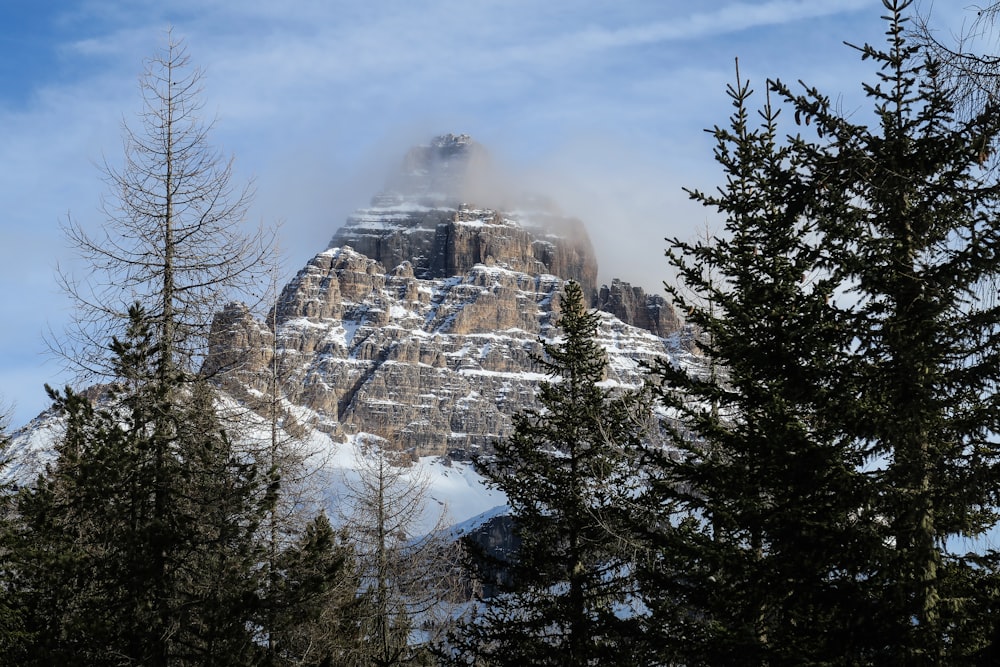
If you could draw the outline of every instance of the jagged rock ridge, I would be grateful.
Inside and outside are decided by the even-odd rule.
[[[648,295],[642,288],[614,278],[610,287],[604,285],[599,290],[594,307],[614,315],[621,320],[633,326],[648,330],[662,338],[680,331],[682,324],[675,311],[661,295]]]

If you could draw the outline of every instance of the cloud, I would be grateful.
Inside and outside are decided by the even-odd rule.
[[[507,53],[509,61],[541,63],[580,58],[608,50],[631,48],[664,42],[691,41],[708,37],[717,37],[761,27],[779,25],[857,11],[871,6],[866,0],[778,0],[764,3],[749,3],[745,2],[729,4],[712,11],[694,13],[686,16],[671,16],[669,19],[614,28],[591,26],[583,30],[566,34],[538,45],[514,48]]]
[[[629,141],[627,135],[575,136],[544,157],[532,168],[526,170],[526,176],[534,188],[552,197],[562,210],[584,222],[596,251],[599,263],[599,282],[608,283],[614,278],[623,279],[652,293],[661,293],[663,281],[668,278],[668,268],[664,256],[668,237],[692,238],[712,215],[688,198],[682,187],[704,187],[712,180],[709,170],[698,164],[685,171],[674,164],[669,155]]]

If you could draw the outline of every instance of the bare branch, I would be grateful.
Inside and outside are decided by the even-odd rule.
[[[107,191],[102,200],[103,225],[94,232],[71,216],[64,224],[64,232],[88,268],[80,276],[59,272],[59,284],[77,303],[73,321],[62,340],[50,341],[50,348],[84,379],[93,381],[109,374],[107,342],[124,331],[129,305],[142,304],[155,327],[161,352],[161,364],[186,372],[197,371],[208,355],[207,340],[212,317],[224,304],[238,298],[255,307],[262,303],[272,254],[274,232],[261,227],[245,229],[245,219],[253,194],[252,182],[242,186],[232,184],[233,161],[210,146],[207,138],[215,122],[202,117],[202,70],[192,67],[184,43],[168,33],[166,47],[147,61],[139,81],[143,107],[134,123],[123,122],[123,164],[118,168],[105,160],[102,168]]]

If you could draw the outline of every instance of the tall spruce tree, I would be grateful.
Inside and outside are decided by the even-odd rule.
[[[488,480],[507,495],[520,544],[511,561],[490,564],[492,573],[497,565],[510,588],[481,603],[481,613],[472,617],[454,638],[451,656],[462,665],[617,665],[642,664],[634,649],[627,609],[632,599],[629,573],[630,545],[620,518],[638,482],[630,459],[644,436],[646,404],[637,393],[604,386],[607,356],[595,338],[600,315],[587,311],[581,286],[569,281],[561,298],[558,324],[562,339],[544,343],[545,356],[535,360],[553,380],[540,386],[540,407],[517,415],[512,436],[497,445],[494,456],[481,468]]]
[[[135,307],[127,338],[114,344],[119,379],[98,403],[69,389],[52,393],[56,408],[64,413],[67,426],[53,462],[32,486],[22,490],[19,500],[20,541],[17,547],[16,593],[31,612],[27,629],[32,634],[22,664],[249,665],[258,651],[252,624],[257,605],[259,549],[255,531],[269,499],[255,465],[238,452],[215,417],[212,391],[203,383],[189,383],[183,391],[161,392],[153,335],[140,307]],[[171,423],[170,438],[164,435],[163,422]]]
[[[713,304],[713,312],[674,293],[704,332],[703,349],[713,371],[659,365],[660,395],[675,413],[673,454],[656,458],[661,477],[650,500],[664,511],[648,523],[657,546],[654,566],[642,572],[653,619],[669,659],[689,664],[965,664],[988,660],[995,628],[996,555],[981,545],[977,552],[956,551],[958,537],[981,537],[997,522],[997,341],[1000,311],[977,298],[975,289],[1000,271],[1000,234],[994,222],[1000,190],[983,165],[1000,132],[1000,119],[992,108],[967,120],[955,118],[952,91],[937,77],[938,67],[905,40],[905,0],[886,0],[888,47],[858,49],[878,66],[877,83],[865,86],[877,120],[873,127],[850,121],[815,88],[798,95],[777,81],[768,84],[800,125],[812,126],[815,138],[778,136],[777,110],[765,104],[759,129],[749,129],[748,87],[740,81],[730,91],[736,110],[729,130],[716,129],[717,157],[728,177],[718,196],[692,195],[725,214],[726,231],[713,247],[673,242],[669,255],[686,285]],[[707,264],[718,274],[713,284],[703,278]]]
[[[918,44],[908,41],[905,13],[911,2],[886,2],[889,24],[887,49],[863,46],[862,56],[880,65],[879,82],[866,88],[879,123],[876,130],[846,123],[814,94],[791,99],[822,128],[829,128],[844,143],[839,152],[823,163],[833,190],[844,194],[824,213],[837,222],[843,246],[845,274],[857,303],[853,311],[855,366],[862,393],[851,423],[858,440],[868,443],[879,464],[871,472],[879,487],[878,506],[892,547],[876,578],[895,625],[887,637],[897,648],[897,664],[961,664],[989,649],[996,584],[996,553],[968,554],[958,538],[981,538],[999,519],[996,493],[1000,480],[998,395],[1000,315],[995,299],[981,300],[978,286],[995,283],[1000,270],[1000,230],[996,226],[1000,187],[986,157],[996,151],[1000,122],[994,103],[965,117],[955,117],[956,89],[939,75],[939,63],[922,55]]]
[[[736,83],[727,90],[735,110],[728,128],[715,127],[716,158],[726,172],[726,183],[715,196],[693,191],[693,197],[723,214],[726,226],[717,238],[692,244],[674,240],[668,254],[681,282],[668,290],[699,330],[704,362],[686,367],[667,361],[656,364],[660,396],[670,411],[671,448],[647,450],[656,474],[648,496],[655,556],[639,569],[651,615],[649,644],[658,645],[666,658],[690,664],[814,664],[835,659],[864,633],[854,616],[872,603],[855,580],[867,574],[869,555],[879,536],[865,527],[873,518],[865,512],[867,485],[856,443],[830,419],[847,390],[840,356],[851,335],[844,325],[845,315],[830,301],[839,276],[831,270],[832,255],[816,225],[813,198],[821,174],[812,173],[798,150],[798,139],[782,146],[777,127],[778,111],[765,104],[755,122],[748,107],[752,92],[737,70]]]

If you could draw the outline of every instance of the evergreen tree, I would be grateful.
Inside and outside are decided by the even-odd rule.
[[[460,664],[519,665],[626,665],[638,662],[631,639],[627,608],[631,600],[628,544],[620,518],[637,482],[629,458],[644,436],[644,403],[638,395],[604,386],[607,355],[595,338],[600,315],[586,311],[582,289],[576,282],[569,282],[560,303],[561,341],[544,343],[545,357],[536,361],[554,379],[540,387],[541,408],[516,415],[513,435],[497,445],[494,456],[483,467],[483,474],[508,497],[520,545],[501,578],[510,582],[510,589],[480,603],[482,612],[472,617],[453,638],[452,655]]]
[[[879,123],[876,130],[847,123],[813,94],[792,99],[823,128],[835,131],[841,151],[821,160],[833,191],[842,193],[823,214],[836,221],[843,246],[845,277],[858,303],[852,313],[856,373],[862,392],[850,424],[878,462],[870,474],[880,488],[877,503],[891,547],[876,579],[892,620],[885,638],[897,647],[896,664],[964,664],[989,647],[986,638],[994,632],[988,609],[995,608],[996,552],[977,555],[954,550],[960,538],[980,538],[997,523],[1000,458],[997,443],[1000,313],[994,299],[980,300],[976,291],[982,284],[995,284],[1000,270],[1000,233],[994,220],[1000,203],[1000,187],[986,157],[995,151],[1000,130],[1000,119],[993,104],[964,118],[955,118],[956,90],[939,77],[939,63],[921,56],[919,46],[907,41],[905,12],[911,2],[885,2],[890,14],[887,49],[864,46],[860,53],[880,65],[879,82],[866,88]]]
[[[212,393],[204,383],[189,383],[184,391],[161,389],[156,347],[141,308],[135,306],[127,339],[113,343],[119,378],[99,404],[69,389],[50,393],[66,420],[67,432],[56,448],[56,458],[32,487],[22,490],[19,501],[21,533],[17,553],[17,592],[31,611],[28,628],[32,634],[24,664],[246,665],[258,651],[251,623],[256,610],[258,550],[256,529],[268,498],[253,462],[237,451],[216,419]]]
[[[868,573],[868,557],[879,536],[865,527],[873,518],[865,513],[866,477],[858,468],[864,456],[831,418],[847,390],[840,354],[849,339],[842,312],[830,301],[839,276],[830,269],[832,252],[817,229],[812,198],[818,184],[798,151],[797,139],[780,146],[776,111],[767,104],[760,111],[759,125],[752,125],[748,104],[752,91],[737,73],[737,82],[727,90],[735,110],[728,128],[715,128],[716,158],[727,174],[726,185],[714,197],[695,191],[692,196],[722,213],[726,225],[720,237],[692,244],[674,240],[668,254],[681,282],[667,289],[699,331],[704,363],[683,367],[666,360],[655,365],[659,394],[670,413],[671,448],[647,450],[656,474],[644,505],[653,510],[644,519],[656,547],[653,558],[639,570],[651,612],[649,643],[659,646],[665,657],[689,664],[813,664],[833,660],[865,633],[853,620],[871,603],[855,581]]]
[[[173,506],[166,514],[177,528],[186,525],[186,531],[170,538],[180,537],[179,548],[168,556],[167,569],[177,588],[175,599],[170,602],[180,610],[175,632],[177,652],[181,664],[202,665],[246,665],[261,650],[250,627],[258,608],[265,545],[261,542],[259,527],[275,497],[269,490],[272,480],[253,458],[234,443],[216,415],[213,390],[203,381],[194,384],[183,406],[177,436],[179,468],[171,478]]]
[[[969,664],[987,655],[995,628],[996,553],[955,553],[956,538],[983,536],[997,521],[997,339],[1000,311],[976,298],[976,288],[1000,271],[1000,233],[993,222],[1000,190],[983,166],[1000,132],[1000,119],[992,109],[967,120],[955,119],[951,91],[937,78],[937,66],[905,41],[905,0],[884,0],[889,24],[887,50],[866,46],[859,51],[878,65],[878,83],[865,86],[878,122],[872,127],[850,121],[815,88],[796,95],[778,81],[768,84],[801,124],[814,128],[816,138],[777,135],[778,111],[765,104],[759,129],[749,129],[748,87],[740,81],[730,91],[736,110],[729,130],[716,129],[717,157],[728,177],[718,196],[692,195],[725,214],[726,231],[713,247],[674,242],[668,254],[688,287],[713,307],[686,301],[679,289],[671,290],[703,332],[704,368],[657,367],[661,396],[674,413],[672,452],[655,458],[660,476],[649,501],[662,511],[646,520],[656,547],[653,565],[641,572],[655,630],[666,648],[664,659],[692,664]],[[709,267],[718,279],[704,279]]]
[[[267,616],[270,626],[266,628],[270,650],[266,665],[300,665],[304,667],[351,667],[366,663],[358,658],[363,652],[362,612],[364,600],[359,594],[360,582],[356,574],[355,556],[342,535],[338,536],[324,514],[319,514],[306,527],[299,539],[280,553],[276,560],[276,570],[281,574],[271,592],[274,598],[268,602],[273,612]]]
[[[320,637],[316,614],[329,618],[336,607],[327,588],[290,596],[287,589],[296,578],[332,577],[340,562],[319,522],[306,529],[299,551],[279,552],[280,540],[294,535],[295,527],[278,525],[281,476],[292,467],[278,453],[277,412],[272,409],[270,448],[255,450],[245,428],[252,415],[238,423],[219,410],[210,380],[241,360],[210,358],[214,350],[206,346],[211,314],[235,290],[254,286],[269,268],[270,242],[260,231],[245,236],[239,231],[251,191],[230,185],[232,160],[224,160],[207,145],[208,128],[200,119],[200,71],[191,71],[184,46],[169,35],[166,49],[149,60],[140,84],[144,103],[138,129],[125,125],[125,166],[105,168],[112,191],[103,209],[108,218],[103,233],[95,237],[71,220],[67,231],[92,269],[83,281],[61,276],[78,305],[75,329],[60,350],[74,367],[111,382],[86,394],[49,391],[67,426],[54,460],[34,484],[18,493],[8,592],[24,611],[27,638],[16,664],[217,665],[326,663],[343,648],[320,659],[288,637]],[[303,571],[304,561],[331,559],[322,576]],[[303,614],[303,627],[295,628],[289,606]],[[122,289],[138,302],[130,308],[121,304]],[[284,662],[275,658],[278,638]]]

